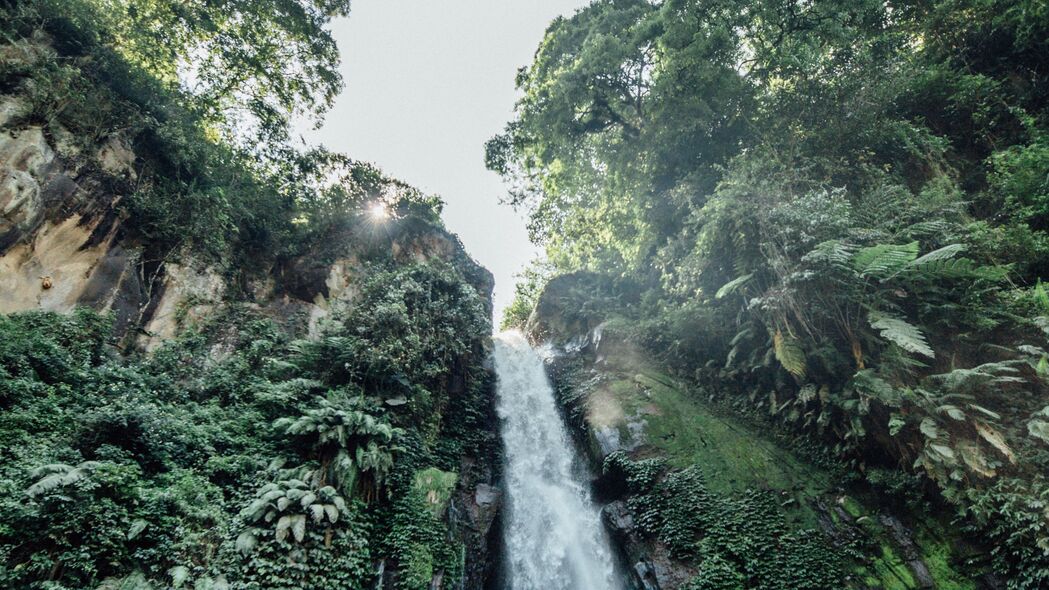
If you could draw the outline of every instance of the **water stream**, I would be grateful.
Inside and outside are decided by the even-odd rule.
[[[495,366],[498,378],[497,404],[506,456],[505,476],[508,505],[504,528],[507,567],[506,586],[511,590],[619,590],[610,547],[600,520],[599,509],[591,500],[585,472],[576,457],[540,357],[519,332],[505,332],[495,337]]]

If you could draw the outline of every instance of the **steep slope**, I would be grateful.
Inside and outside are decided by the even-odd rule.
[[[758,413],[843,463],[872,486],[920,490],[958,516],[959,526],[988,541],[991,568],[1007,589],[1034,589],[1049,586],[1049,420],[1049,302],[1044,285],[1049,259],[1049,99],[1049,15],[1044,2],[1025,0],[838,1],[720,0],[601,0],[551,24],[532,61],[517,77],[521,98],[505,132],[490,141],[487,163],[513,186],[509,201],[528,212],[533,237],[548,257],[527,275],[507,316],[512,325],[526,325],[533,308],[555,334],[581,335],[604,323],[658,369],[745,417]],[[746,577],[727,586],[758,589],[763,581]],[[922,509],[914,515],[936,521],[939,513]]]
[[[174,94],[88,36],[79,24],[53,13],[47,20],[6,21],[0,63],[0,452],[0,585],[15,588],[482,588],[495,561],[489,543],[499,503],[492,374],[485,367],[491,340],[491,275],[472,260],[439,221],[439,203],[369,167],[332,154],[286,152],[287,161],[265,160],[214,139],[205,123]]]
[[[600,475],[594,486],[605,503],[604,516],[639,587],[648,589],[701,588],[997,588],[1001,582],[989,569],[989,548],[973,542],[942,504],[924,499],[916,481],[887,471],[879,487],[820,448],[818,440],[799,437],[760,414],[739,412],[743,405],[732,406],[732,393],[669,374],[667,367],[630,340],[621,320],[588,326],[564,322],[572,307],[562,308],[557,294],[586,284],[585,278],[562,277],[550,283],[529,323],[533,339],[555,343],[557,350],[549,368],[566,415]]]

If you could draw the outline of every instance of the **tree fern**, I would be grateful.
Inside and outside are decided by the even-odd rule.
[[[872,311],[868,317],[871,327],[879,331],[882,337],[892,342],[908,352],[920,354],[933,359],[936,355],[926,341],[924,336],[918,328],[902,319]]]
[[[918,252],[919,243],[915,241],[908,244],[899,245],[887,244],[880,244],[859,250],[852,258],[854,268],[864,277],[885,278],[895,274],[915,260]]]

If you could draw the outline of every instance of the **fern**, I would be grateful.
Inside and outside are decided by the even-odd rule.
[[[899,407],[902,400],[900,394],[886,381],[877,375],[870,369],[865,369],[857,372],[853,377],[851,383],[854,389],[858,392],[870,397],[878,400],[890,407]]]
[[[935,358],[935,354],[926,341],[921,331],[916,327],[902,319],[871,311],[868,317],[871,327],[879,331],[882,337],[892,342],[908,352],[921,354],[930,358]]]
[[[716,292],[715,297],[716,299],[720,299],[732,293],[747,282],[753,277],[753,273],[749,273],[738,277],[730,281],[724,285]]]
[[[819,244],[811,251],[802,257],[802,262],[813,263],[826,263],[841,268],[850,268],[854,254],[854,247],[837,240],[829,240]]]
[[[789,335],[785,336],[780,330],[776,330],[773,338],[775,357],[788,372],[800,378],[804,377],[806,370],[806,362],[804,352],[797,340]]]
[[[966,246],[962,244],[951,244],[924,254],[906,265],[906,269],[920,270],[926,267],[951,259],[958,254],[965,250]]]
[[[861,249],[852,258],[854,268],[864,277],[884,278],[894,275],[911,263],[917,258],[918,248],[918,241],[903,245],[881,244]]]
[[[85,461],[75,467],[64,464],[47,464],[32,471],[31,476],[35,478],[42,478],[26,490],[27,495],[36,496],[52,491],[57,488],[72,485],[88,478],[102,463],[95,461]]]
[[[105,578],[98,587],[98,590],[152,590],[154,587],[148,580],[142,572],[135,572],[122,578]]]
[[[1049,422],[1041,420],[1030,420],[1027,425],[1028,431],[1030,435],[1043,441],[1049,443]]]
[[[1019,374],[1019,370],[1014,366],[1023,362],[1014,360],[982,364],[976,367],[955,369],[947,373],[933,375],[928,378],[940,384],[942,388],[952,393],[973,394],[981,391],[989,386],[996,386],[1015,383],[1021,383],[1025,381]],[[977,411],[984,411],[982,407]]]

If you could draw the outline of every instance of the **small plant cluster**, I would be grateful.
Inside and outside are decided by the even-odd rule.
[[[627,502],[642,535],[659,539],[669,550],[673,558],[697,564],[699,572],[687,587],[692,590],[721,590],[755,588],[786,589],[793,588],[815,589],[843,587],[845,558],[818,532],[810,530],[792,531],[787,525],[783,511],[773,494],[753,489],[735,497],[713,493],[705,484],[700,466],[694,465],[682,470],[669,470],[661,459],[630,460],[622,451],[606,456],[603,469],[605,474],[622,482],[629,494]]]

